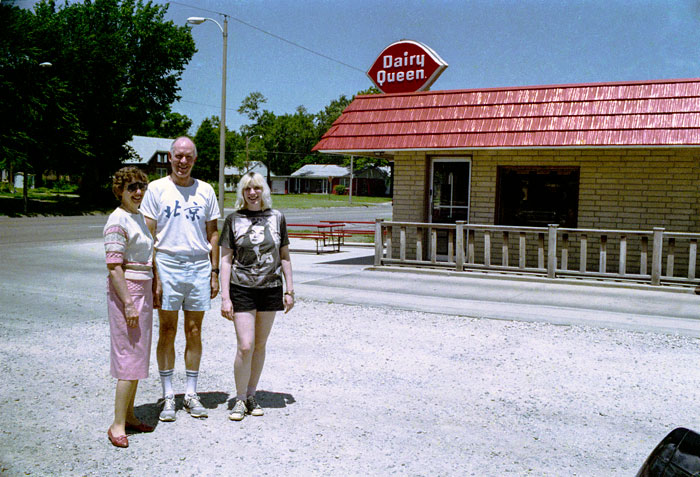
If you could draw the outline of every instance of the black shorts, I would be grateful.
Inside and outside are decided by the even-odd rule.
[[[283,297],[283,287],[259,288],[253,288],[230,284],[230,296],[233,306],[234,312],[243,311],[280,311],[284,310]]]

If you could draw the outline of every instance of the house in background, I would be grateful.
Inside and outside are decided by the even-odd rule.
[[[133,152],[132,157],[124,162],[125,165],[134,165],[140,167],[150,177],[156,176],[158,178],[166,176],[170,173],[170,164],[168,160],[168,155],[173,139],[165,138],[157,138],[141,136],[135,136],[126,144]]]
[[[332,192],[334,186],[341,184],[347,186],[349,181],[346,183],[344,179],[349,173],[348,168],[333,164],[306,164],[290,175],[290,193],[322,193],[327,194]]]
[[[347,188],[350,186],[350,168],[332,164],[306,164],[290,175],[290,193],[332,193],[336,185],[341,185]],[[370,196],[385,196],[389,194],[390,188],[387,168],[373,167],[353,172],[353,195]]]
[[[261,161],[252,161],[248,169],[236,167],[237,166],[226,166],[224,174],[225,178],[225,191],[230,192],[235,191],[236,186],[240,179],[245,173],[252,172],[257,172],[267,179],[267,168]],[[271,183],[271,194],[286,194],[288,189],[287,183],[289,179],[285,176],[278,176],[274,174],[270,174]]]

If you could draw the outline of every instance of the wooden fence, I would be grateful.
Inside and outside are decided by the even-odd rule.
[[[447,224],[384,221],[379,218],[375,224],[375,267],[392,265],[421,267],[444,268],[460,271],[492,271],[540,275],[552,278],[576,277],[648,283],[652,285],[670,284],[695,286],[700,283],[696,277],[697,261],[697,246],[700,234],[694,233],[668,232],[663,228],[655,228],[651,231],[561,228],[557,225],[541,227],[498,226],[461,223]]]

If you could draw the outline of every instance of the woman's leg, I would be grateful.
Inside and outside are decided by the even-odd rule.
[[[274,322],[276,312],[258,312],[256,315],[255,326],[254,349],[251,362],[251,371],[246,390],[246,396],[252,396],[255,394],[265,361],[266,351],[266,344]]]
[[[138,381],[134,380],[125,380],[119,379],[117,382],[115,397],[114,420],[110,428],[113,436],[122,436],[126,434],[125,425],[128,413],[128,409]]]
[[[237,399],[245,400],[247,386],[251,376],[251,364],[255,347],[256,323],[256,314],[254,311],[234,312],[234,323],[237,339],[237,350],[234,365],[234,370],[236,387]]]
[[[132,388],[131,393],[127,410],[126,421],[131,424],[136,424],[140,423],[139,419],[135,416],[134,411],[135,396],[138,386],[138,380],[134,380]]]

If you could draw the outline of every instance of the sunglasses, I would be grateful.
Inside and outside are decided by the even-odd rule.
[[[138,189],[141,189],[142,191],[146,191],[148,187],[148,184],[144,182],[133,182],[127,186],[127,190],[130,192],[134,192]]]

